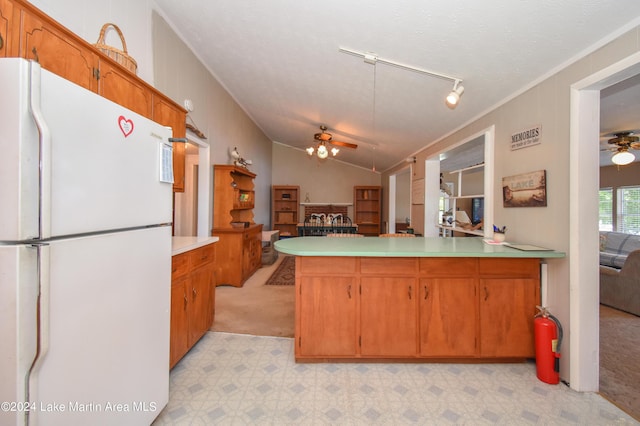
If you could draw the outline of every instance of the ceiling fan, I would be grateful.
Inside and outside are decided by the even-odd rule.
[[[640,150],[640,137],[634,135],[635,131],[621,131],[606,135],[607,137],[614,136],[613,138],[608,140],[607,143],[612,146],[604,149],[617,152],[610,158],[615,165],[625,165],[629,164],[635,160],[635,155],[631,152],[628,151],[631,149],[636,150]]]
[[[354,149],[358,147],[356,144],[340,141],[333,140],[333,137],[331,133],[326,132],[327,127],[321,124],[320,128],[321,132],[314,134],[314,139],[319,141],[317,147],[310,147],[306,149],[309,156],[313,155],[314,151],[317,152],[317,156],[322,159],[327,158],[329,153],[326,144],[328,143],[335,146],[331,149],[332,156],[336,156],[340,149],[335,147],[336,146],[344,147]]]

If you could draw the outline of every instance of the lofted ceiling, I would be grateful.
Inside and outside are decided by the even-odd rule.
[[[443,137],[584,52],[596,43],[640,18],[640,3],[636,0],[494,0],[487,2],[468,0],[419,2],[415,0],[314,0],[306,1],[284,0],[261,1],[257,0],[154,0],[165,18],[231,95],[272,141],[303,149],[316,143],[313,136],[324,124],[335,140],[358,144],[358,149],[341,148],[337,158],[348,163],[383,171],[401,162],[427,145]],[[452,82],[379,62],[375,65],[368,64],[361,58],[340,52],[339,48],[372,53],[384,59],[462,79],[465,91],[457,108],[452,110],[445,105],[444,98],[453,88]],[[603,134],[620,125],[640,128],[635,122],[607,124],[606,97],[612,105],[621,105],[615,97],[624,95],[612,92],[606,96],[603,92]]]

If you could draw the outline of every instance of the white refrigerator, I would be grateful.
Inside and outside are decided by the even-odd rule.
[[[0,404],[0,425],[150,425],[168,401],[172,195],[171,130],[42,69],[37,63],[17,58],[1,58],[0,63]]]

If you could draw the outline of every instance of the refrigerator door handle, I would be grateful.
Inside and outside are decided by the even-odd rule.
[[[37,371],[43,359],[49,348],[49,312],[50,290],[50,245],[45,243],[37,243],[33,244],[37,251],[37,282],[38,290],[37,294],[36,321],[37,326],[36,335],[36,350],[34,358],[28,373],[26,384],[26,397],[25,401],[32,402],[31,397],[31,388],[34,386],[37,379]]]
[[[37,239],[47,239],[51,237],[51,143],[51,133],[43,116],[41,109],[41,66],[37,62],[29,61],[29,77],[30,81],[29,86],[29,108],[31,112],[39,134],[39,202],[38,200],[39,218],[38,229],[39,234]]]

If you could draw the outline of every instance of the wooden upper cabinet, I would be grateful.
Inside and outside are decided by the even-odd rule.
[[[148,118],[152,118],[152,93],[143,81],[124,68],[101,59],[99,63],[98,89],[97,93],[102,96],[112,101]]]
[[[13,21],[12,17],[14,10],[13,3],[7,0],[0,0],[0,57],[11,56],[11,43],[13,39],[12,26],[11,27]]]
[[[155,93],[153,98],[152,119],[161,124],[172,128],[174,138],[184,138],[186,135],[186,112],[178,107],[171,101]],[[173,188],[174,192],[184,192],[185,186],[185,165],[186,151],[185,143],[181,142],[173,142],[173,160],[174,182]]]
[[[22,9],[22,24],[20,32],[20,50],[16,55],[24,58],[35,60],[44,68],[87,89],[95,92],[97,88],[97,82],[94,73],[97,69],[98,56],[95,50],[79,41],[73,34],[54,22],[43,18],[26,9]]]

